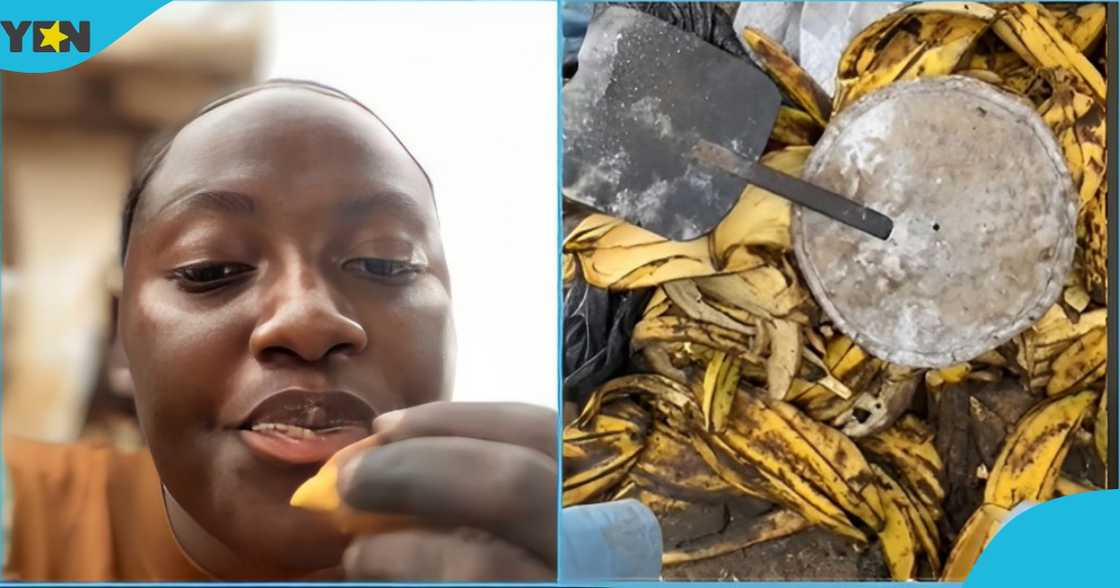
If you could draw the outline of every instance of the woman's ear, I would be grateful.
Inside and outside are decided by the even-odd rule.
[[[107,274],[107,289],[110,294],[106,338],[107,355],[106,357],[107,383],[111,393],[123,398],[132,398],[133,392],[133,384],[126,354],[120,336],[120,306],[123,270],[119,265],[114,264]]]
[[[119,337],[120,330],[119,325],[119,311],[120,299],[118,291],[111,297],[107,344],[108,354],[106,365],[108,380],[110,391],[119,396],[131,398],[133,393],[133,385],[127,357],[122,342]]]
[[[105,286],[109,296],[108,320],[107,329],[107,342],[111,348],[117,341],[119,330],[118,324],[119,316],[119,304],[122,291],[123,279],[123,267],[117,263],[112,263],[105,275]]]
[[[107,328],[107,339],[110,346],[116,344],[118,336],[119,330],[118,322],[119,318],[119,296],[113,295],[110,302],[109,317]]]
[[[132,400],[134,396],[134,386],[127,357],[119,340],[114,340],[110,347],[107,369],[108,383],[111,392],[118,397]]]

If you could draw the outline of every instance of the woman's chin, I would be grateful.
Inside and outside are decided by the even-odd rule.
[[[247,538],[264,551],[263,555],[276,564],[279,569],[285,570],[284,574],[294,579],[327,571],[340,569],[342,557],[352,538],[339,530],[328,517],[322,514],[300,510],[284,505],[285,510],[277,515],[271,524],[262,525],[260,535]]]

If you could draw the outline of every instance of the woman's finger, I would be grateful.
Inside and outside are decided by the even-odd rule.
[[[516,445],[462,437],[423,437],[404,440],[367,450],[344,465],[339,483],[343,498],[352,507],[368,511],[416,517],[433,524],[480,528],[529,550],[549,564],[555,565],[557,468],[554,460],[537,451]]]
[[[354,541],[345,553],[343,564],[348,578],[369,580],[482,582],[491,581],[552,581],[556,579],[556,570],[522,548],[487,533],[473,529],[460,527],[450,529],[414,528],[360,537]]]
[[[557,413],[550,409],[522,403],[494,402],[434,402],[384,414],[373,421],[373,431],[379,438],[378,445],[416,437],[467,437],[529,447],[555,458],[557,445]]]

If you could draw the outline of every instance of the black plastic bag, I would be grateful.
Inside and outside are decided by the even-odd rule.
[[[630,353],[630,339],[635,324],[639,321],[652,293],[652,289],[617,293],[590,286],[578,277],[565,293],[563,332],[563,386],[564,400],[583,406],[592,391],[617,374],[627,365]]]
[[[578,68],[578,54],[590,20],[601,11],[611,6],[623,6],[658,18],[685,31],[696,34],[706,41],[737,57],[749,60],[749,56],[741,44],[734,30],[732,16],[720,8],[718,4],[700,2],[694,3],[656,2],[634,3],[577,3],[567,2],[562,11],[565,51],[562,75],[565,81],[569,80]]]
[[[732,16],[720,7],[718,3],[706,2],[683,3],[669,2],[622,2],[596,4],[596,14],[611,6],[623,6],[654,16],[685,31],[693,33],[710,43],[737,57],[750,59],[735,33]]]

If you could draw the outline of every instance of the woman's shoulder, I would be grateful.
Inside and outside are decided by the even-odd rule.
[[[103,502],[121,482],[130,485],[144,479],[153,479],[155,474],[149,453],[145,450],[124,450],[102,441],[85,441],[69,443],[56,443],[6,436],[3,440],[3,455],[5,482],[5,490],[10,489],[11,493],[5,492],[5,505],[23,503],[20,513],[36,507],[42,508],[44,516],[66,516],[88,511],[91,502]]]
[[[115,475],[130,478],[150,467],[150,455],[144,450],[123,450],[103,441],[85,441],[69,443],[44,442],[15,437],[3,437],[3,458],[6,474],[12,476],[13,483],[19,486],[34,486],[40,491],[53,495],[76,492],[88,483],[107,482]]]
[[[62,443],[40,441],[14,436],[3,436],[3,459],[10,469],[24,471],[44,470],[48,471],[57,470],[57,466],[67,464],[109,459],[117,450],[108,444],[99,441]]]
[[[129,450],[121,449],[108,442],[99,440],[81,441],[64,443],[40,441],[14,436],[4,436],[2,441],[4,461],[12,468],[31,470],[57,470],[58,466],[82,464],[93,465],[101,463],[108,465],[112,463],[141,461],[148,458],[146,450]]]
[[[3,438],[5,562],[6,572],[22,569],[25,574],[41,577],[37,572],[54,572],[54,558],[45,556],[57,550],[84,547],[91,564],[100,568],[95,562],[108,562],[107,553],[89,553],[89,547],[103,542],[111,534],[113,505],[132,501],[138,496],[135,487],[157,479],[147,451],[125,451],[103,442],[49,443],[7,436]]]

